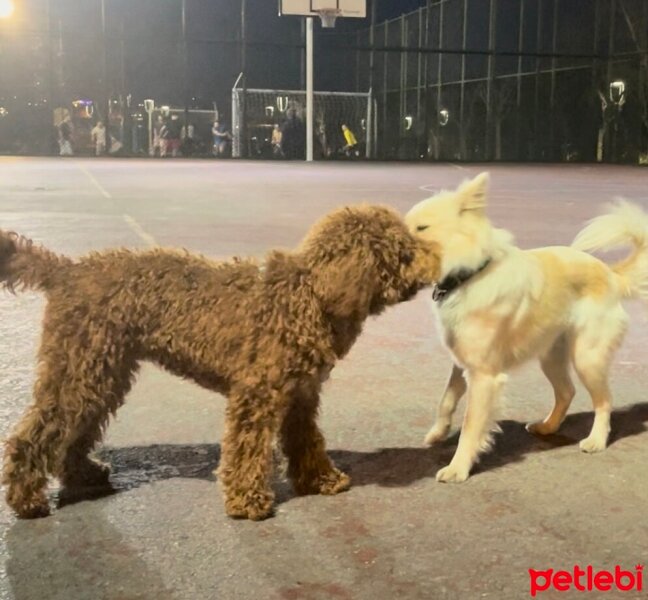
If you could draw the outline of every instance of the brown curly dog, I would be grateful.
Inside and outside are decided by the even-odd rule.
[[[153,361],[171,372],[227,396],[226,425],[218,474],[223,487],[227,515],[258,520],[272,513],[273,495],[270,485],[273,442],[277,435],[288,461],[288,473],[298,494],[334,494],[349,488],[350,478],[335,468],[325,451],[324,438],[316,423],[320,388],[336,361],[348,352],[368,315],[378,314],[385,306],[409,299],[420,287],[430,284],[440,262],[435,247],[410,235],[400,217],[388,208],[364,206],[338,210],[322,220],[294,252],[271,251],[262,267],[249,259],[217,262],[187,253],[158,249],[136,252],[123,249],[90,254],[76,262],[36,246],[24,237],[0,231],[0,280],[7,289],[24,288],[40,289],[48,295],[33,403],[6,444],[3,475],[7,502],[20,518],[47,516],[46,476],[57,476],[66,488],[108,485],[109,468],[88,457],[112,414],[121,406],[142,360]]]

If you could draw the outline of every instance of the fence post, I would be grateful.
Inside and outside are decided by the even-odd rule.
[[[441,144],[440,135],[440,131],[438,123],[439,117],[439,111],[441,108],[442,86],[443,37],[444,27],[444,3],[439,3],[439,9],[438,44],[439,48],[437,72],[437,92],[435,112],[433,116],[433,126],[435,130],[435,160],[439,160],[440,156],[440,148]]]
[[[521,98],[522,76],[522,58],[521,54],[523,50],[524,32],[525,0],[520,0],[519,26],[518,37],[518,46],[517,75],[516,104],[516,140],[515,144],[516,152],[516,158],[519,159],[521,152],[521,134],[520,130],[521,124]]]
[[[466,54],[463,52],[461,59],[461,75],[459,123],[459,143],[461,158],[467,161],[467,152],[466,137],[469,133],[465,128],[464,120],[465,118],[465,88],[466,66]],[[468,5],[468,0],[464,0],[463,5],[462,41],[462,52],[466,50],[467,35]]]
[[[496,13],[497,7],[496,0],[490,0],[489,7],[489,47],[487,83],[486,94],[486,119],[485,144],[485,159],[497,158],[496,154],[493,150],[492,136],[493,132],[493,86],[495,75],[495,57],[494,57],[496,38]]]
[[[554,0],[554,4],[552,30],[552,46],[551,73],[550,96],[550,107],[551,111],[550,126],[550,139],[552,158],[554,159],[561,156],[560,151],[556,152],[556,129],[555,125],[556,117],[555,111],[556,111],[555,95],[556,81],[556,59],[555,55],[557,50],[557,34],[558,12],[559,0]]]
[[[539,113],[539,96],[540,74],[540,57],[536,56],[536,70],[535,77],[534,100],[534,146],[535,154],[534,158],[537,160],[539,157],[539,138],[540,134]],[[537,17],[536,40],[536,54],[540,52],[542,29],[542,0],[538,0],[537,5]]]
[[[239,129],[242,142],[240,146],[240,156],[244,158],[248,157],[247,122],[247,76],[246,35],[246,0],[241,0],[241,85],[242,89],[241,104],[241,116],[239,125]]]

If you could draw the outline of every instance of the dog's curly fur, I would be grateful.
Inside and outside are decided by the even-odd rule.
[[[226,512],[233,517],[260,519],[272,514],[273,496],[270,485],[273,440],[277,435],[288,461],[288,473],[298,494],[334,494],[349,488],[350,478],[335,468],[325,451],[325,441],[316,423],[320,386],[337,360],[346,354],[359,334],[364,320],[391,304],[410,298],[420,287],[430,284],[440,265],[436,247],[409,234],[400,217],[388,208],[364,206],[338,210],[322,220],[294,252],[271,252],[263,265],[240,259],[221,263],[187,253],[159,249],[137,252],[124,249],[91,254],[76,262],[37,246],[24,237],[0,231],[0,282],[9,290],[28,288],[42,290],[48,297],[33,403],[6,444],[3,476],[7,501],[19,517],[27,518],[48,515],[49,508],[45,490],[48,475],[57,476],[67,488],[108,484],[109,468],[88,457],[112,414],[121,406],[142,360],[153,361],[171,372],[227,396],[226,425],[218,474],[224,491]]]

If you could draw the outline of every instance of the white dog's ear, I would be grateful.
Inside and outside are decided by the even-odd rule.
[[[458,196],[462,211],[472,211],[485,209],[487,204],[487,195],[489,184],[490,176],[488,172],[482,172],[473,179],[463,182],[457,190]]]

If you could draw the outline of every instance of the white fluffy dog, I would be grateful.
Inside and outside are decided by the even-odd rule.
[[[624,337],[628,320],[620,300],[627,298],[648,298],[648,216],[637,207],[620,200],[608,213],[595,219],[579,234],[571,247],[549,247],[523,251],[515,246],[510,233],[492,226],[485,214],[489,174],[483,173],[450,192],[445,191],[414,206],[405,217],[409,228],[421,237],[439,244],[442,254],[442,278],[435,291],[436,307],[444,341],[456,362],[438,408],[436,422],[425,438],[429,445],[444,439],[450,430],[452,416],[462,395],[468,390],[468,402],[457,450],[450,464],[437,473],[437,481],[463,482],[480,453],[489,447],[493,428],[493,406],[509,369],[537,357],[555,392],[555,405],[545,420],[528,425],[527,429],[536,434],[553,434],[563,421],[575,392],[569,371],[570,362],[592,398],[595,414],[591,434],[579,444],[585,453],[605,450],[609,433],[612,398],[608,385],[608,372],[613,355]],[[604,250],[629,243],[633,252],[622,262],[609,266],[584,251]]]

